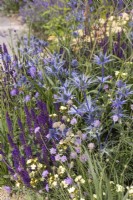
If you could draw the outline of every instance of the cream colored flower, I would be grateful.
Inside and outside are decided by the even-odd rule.
[[[75,178],[75,182],[79,182],[82,178],[82,176],[80,175]]]
[[[128,73],[123,73],[120,75],[124,78],[126,78],[128,75]]]
[[[53,128],[58,128],[61,124],[60,120],[59,122],[57,122],[53,123]]]
[[[48,39],[48,41],[53,41],[58,42],[58,38],[55,36],[49,36]]]
[[[60,131],[64,131],[66,127],[66,125],[65,124],[61,124],[59,128]]]
[[[78,31],[77,29],[77,32],[81,38],[84,34],[83,29],[79,29]]]
[[[38,164],[37,165],[38,169],[40,169],[44,166],[40,163]]]
[[[119,71],[115,71],[115,76],[117,76],[121,73]]]
[[[64,174],[66,170],[63,166],[59,166],[58,171],[57,169],[58,173],[59,174]]]
[[[67,122],[70,122],[70,120],[71,119],[67,118]]]
[[[111,182],[109,183],[114,185],[115,183],[113,181],[109,181]]]
[[[110,16],[108,19],[110,21],[112,21],[116,18],[114,16]]]
[[[69,187],[68,186],[68,184],[63,180],[61,183],[61,185],[65,188]]]
[[[54,177],[56,179],[58,179],[59,176],[57,175],[59,174],[55,174]]]
[[[36,165],[34,164],[33,164],[30,166],[32,170],[35,170],[36,169]]]
[[[66,121],[67,120],[67,116],[62,116],[62,120]]]
[[[3,156],[4,155],[0,154],[0,161],[4,160],[3,159]]]
[[[67,110],[67,107],[65,106],[60,106],[60,110],[63,111]]]
[[[72,99],[71,101],[70,99],[67,103],[68,105],[72,105],[73,103]]]
[[[129,196],[133,196],[133,186],[129,186],[131,187],[128,187],[128,190]]]
[[[128,21],[130,19],[128,14],[124,12],[121,14],[122,20],[124,20]]]
[[[16,187],[20,187],[20,183],[18,182],[16,182]]]
[[[83,184],[85,183],[85,181],[80,174],[79,177],[78,175],[75,179],[75,182]]]
[[[80,181],[83,185],[85,182],[86,181],[82,178]]]
[[[116,184],[116,191],[119,192],[123,192],[125,190],[124,187],[118,184]]]
[[[105,23],[105,19],[101,18],[100,17],[99,22],[100,24],[104,24]]]
[[[30,160],[27,160],[26,164],[31,164],[33,161],[33,159],[28,159]]]
[[[53,181],[51,185],[52,187],[56,187],[57,185],[57,181]]]
[[[93,194],[93,198],[96,199],[97,199],[97,195],[95,194]]]
[[[51,117],[56,117],[58,115],[54,113],[55,114],[48,115]]]
[[[70,193],[73,193],[75,191],[75,187],[72,187],[68,189],[69,194]]]
[[[36,173],[37,172],[33,171],[29,174],[31,176],[29,177],[34,177]]]

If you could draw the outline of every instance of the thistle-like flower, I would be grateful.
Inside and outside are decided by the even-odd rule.
[[[112,61],[114,59],[110,59],[111,55],[107,56],[106,53],[104,56],[104,54],[100,52],[99,56],[95,55],[94,56],[94,63],[98,65],[104,65]]]
[[[90,88],[90,84],[91,85],[96,81],[92,79],[94,78],[89,78],[91,77],[84,75],[86,74],[83,74],[75,77],[74,76],[71,82],[71,85],[78,89],[82,91],[86,90],[89,86]]]

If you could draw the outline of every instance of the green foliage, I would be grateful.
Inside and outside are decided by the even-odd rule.
[[[17,0],[1,0],[3,1],[2,4],[4,10],[6,10],[4,11],[8,13],[10,11],[14,13],[18,12],[21,4],[23,0],[15,1]]]
[[[19,88],[20,95],[11,97],[10,92],[11,88],[14,87],[12,74],[9,75],[9,85],[4,88],[4,82],[1,82],[0,91],[1,91],[0,114],[0,149],[4,149],[6,156],[0,155],[0,161],[6,157],[7,161],[12,164],[11,149],[8,144],[7,137],[8,130],[5,117],[6,113],[9,113],[13,123],[13,130],[15,141],[22,152],[24,148],[20,144],[19,137],[20,132],[17,122],[18,115],[24,125],[25,134],[27,142],[33,149],[33,154],[37,155],[39,147],[33,143],[33,138],[27,126],[24,108],[25,101],[24,98],[29,93],[31,97],[30,102],[25,102],[29,108],[35,108],[36,113],[40,112],[36,109],[37,102],[34,96],[37,90],[39,94],[39,100],[43,100],[46,103],[49,114],[56,114],[57,116],[52,118],[54,122],[62,121],[62,116],[66,117],[68,121],[64,122],[74,133],[72,137],[60,147],[60,143],[56,145],[61,156],[67,152],[68,156],[71,151],[75,150],[75,144],[70,144],[74,139],[79,137],[77,134],[80,129],[88,133],[88,137],[81,146],[82,153],[87,156],[87,160],[84,164],[80,159],[81,151],[75,160],[70,158],[65,162],[58,161],[51,169],[50,178],[53,178],[54,175],[58,175],[57,188],[51,186],[50,191],[46,193],[44,188],[38,191],[42,184],[39,177],[38,188],[30,190],[26,189],[21,182],[21,188],[18,189],[8,172],[7,168],[2,161],[0,164],[0,186],[5,185],[11,185],[14,191],[20,190],[20,194],[26,193],[26,200],[42,199],[55,200],[66,200],[70,199],[69,190],[61,185],[62,180],[69,175],[75,180],[81,174],[84,184],[78,183],[73,184],[77,186],[74,200],[96,200],[126,200],[131,198],[127,187],[132,186],[133,174],[132,170],[133,162],[132,158],[133,154],[132,132],[133,126],[132,117],[133,119],[133,112],[131,108],[133,101],[132,95],[126,99],[126,103],[123,107],[125,118],[113,123],[111,116],[112,112],[111,102],[115,99],[117,90],[116,84],[119,79],[128,84],[129,88],[132,88],[133,79],[132,75],[133,71],[132,62],[132,44],[130,35],[131,29],[127,20],[123,26],[125,30],[121,32],[120,43],[116,50],[122,50],[121,55],[113,53],[114,47],[117,43],[119,38],[119,33],[113,33],[110,31],[107,40],[108,46],[106,50],[107,55],[111,54],[113,60],[105,65],[105,76],[112,77],[105,82],[108,86],[107,90],[101,88],[104,83],[94,82],[90,88],[86,90],[87,100],[91,105],[91,99],[96,100],[97,106],[104,110],[101,115],[100,122],[99,134],[101,141],[100,145],[96,139],[96,129],[88,132],[88,127],[85,127],[85,123],[79,115],[77,118],[78,124],[71,126],[69,122],[72,118],[66,111],[56,110],[54,106],[55,100],[53,94],[57,94],[61,85],[60,77],[55,77],[56,71],[50,76],[46,72],[47,65],[44,64],[44,59],[52,59],[53,53],[58,53],[62,52],[61,57],[61,61],[65,60],[65,69],[68,70],[68,79],[71,84],[69,89],[72,89],[75,96],[74,100],[78,102],[84,101],[85,97],[80,88],[73,88],[71,73],[74,68],[71,63],[73,59],[77,59],[78,65],[76,69],[79,74],[82,73],[95,79],[101,76],[101,70],[102,66],[94,64],[94,56],[104,51],[105,44],[101,45],[102,40],[91,34],[95,28],[93,25],[99,23],[99,18],[106,19],[106,15],[110,10],[110,16],[112,16],[116,10],[113,4],[105,6],[101,0],[95,2],[94,8],[96,9],[90,17],[89,27],[90,35],[85,35],[84,31],[85,27],[83,25],[82,29],[77,30],[78,23],[74,20],[73,16],[67,22],[66,18],[68,14],[73,15],[66,5],[62,8],[56,6],[52,6],[47,10],[40,13],[42,21],[32,23],[35,33],[39,34],[40,38],[54,36],[54,41],[50,42],[49,48],[45,47],[41,53],[27,54],[31,47],[27,45],[26,53],[21,53],[19,48],[18,58],[23,67],[18,70],[18,75],[24,75],[29,82],[26,86]],[[31,78],[27,72],[27,63],[37,60],[36,69],[42,71],[43,83],[41,87],[36,78]],[[65,168],[65,176],[58,173],[59,166]],[[88,143],[92,142],[96,143],[94,149],[89,150]],[[74,31],[79,33],[77,37],[72,36]],[[17,11],[18,7],[13,4],[13,10]],[[70,105],[66,103],[66,109],[70,109]],[[130,1],[127,1],[127,5],[124,9],[130,5]],[[9,7],[9,1],[4,2]],[[41,169],[38,175],[42,175]],[[124,50],[123,44],[127,46]],[[108,135],[107,141],[104,140]],[[116,19],[113,21],[116,23]],[[104,148],[101,148],[102,144]]]

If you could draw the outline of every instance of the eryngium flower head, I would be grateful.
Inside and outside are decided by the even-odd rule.
[[[57,95],[54,95],[54,98],[58,104],[60,102],[64,104],[65,104],[70,100],[75,97],[72,95],[73,89],[69,90],[71,89],[67,89],[64,87],[65,88],[61,88]]]
[[[108,57],[105,53],[105,56],[104,54],[100,52],[99,56],[95,55],[94,56],[94,63],[98,65],[104,65],[112,61],[112,59],[110,59],[110,54]]]
[[[86,74],[84,74],[77,76],[73,77],[72,82],[71,84],[75,87],[78,88],[78,89],[83,91],[84,90],[88,88],[91,84],[95,82],[95,81],[91,79],[93,78],[89,78],[91,77],[84,75]]]

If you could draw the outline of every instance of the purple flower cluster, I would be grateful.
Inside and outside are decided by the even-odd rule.
[[[17,137],[15,134],[14,136],[12,122],[7,112],[6,118],[9,132],[7,136],[8,136],[8,141],[11,148],[12,160],[12,164],[11,168],[13,169],[13,174],[16,174],[21,177],[23,183],[28,187],[30,187],[30,182],[31,180],[29,176],[29,173],[26,168],[26,162],[27,160],[32,158],[37,157],[40,162],[46,165],[49,170],[52,162],[52,160],[48,157],[49,151],[47,150],[51,147],[51,154],[56,153],[54,150],[52,142],[48,142],[47,135],[49,131],[50,128],[52,128],[52,123],[47,110],[46,105],[44,102],[40,101],[37,102],[38,113],[37,115],[33,108],[30,111],[26,105],[25,106],[26,123],[28,128],[28,132],[27,133],[27,128],[23,125],[20,118],[18,118],[18,122],[19,132]],[[33,146],[31,145],[36,145],[37,149],[35,150]],[[27,140],[27,134],[29,135],[30,134],[29,140]],[[20,150],[18,144],[20,141],[21,151]]]

